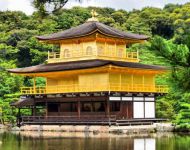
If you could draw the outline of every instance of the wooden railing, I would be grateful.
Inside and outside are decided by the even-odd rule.
[[[90,115],[86,116],[85,115],[79,116],[81,117],[74,115],[76,116],[24,116],[20,117],[19,122],[19,124],[36,124],[56,124],[60,123],[65,124],[69,123],[70,124],[97,124],[95,123],[102,124],[112,124],[116,122],[116,116],[114,115],[110,115],[109,117],[104,115],[93,115],[95,116]]]
[[[168,87],[164,85],[152,85],[134,84],[116,84],[113,83],[109,84],[100,84],[92,85],[94,84],[80,85],[76,84],[66,85],[50,86],[44,87],[35,87],[37,88],[31,87],[22,87],[21,90],[21,94],[25,95],[38,94],[50,94],[67,93],[71,93],[90,92],[104,92],[108,91],[121,92],[143,92],[162,93],[168,93]]]
[[[92,59],[92,58],[95,59],[95,58],[98,59],[111,60],[120,61],[135,62],[139,62],[139,57],[138,52],[127,52],[126,55],[122,53],[120,54],[114,51],[104,51],[100,53],[95,52],[97,51],[92,51],[92,52],[88,54],[85,52],[72,51],[72,52],[66,54],[62,54],[58,52],[48,52],[48,63],[62,62],[71,61],[81,60]]]
[[[38,124],[36,125],[43,124],[61,124],[84,125],[101,125],[99,124],[106,125],[114,125],[121,126],[126,125],[124,126],[133,125],[147,125],[152,124],[155,122],[159,122],[168,121],[167,119],[155,118],[148,118],[134,119],[136,118],[130,119],[118,119],[116,115],[104,116],[106,115],[99,115],[95,114],[97,115],[93,115],[83,116],[85,115],[79,116],[81,117],[74,115],[76,116],[22,116],[18,118],[17,122],[18,126],[19,126],[27,124]]]

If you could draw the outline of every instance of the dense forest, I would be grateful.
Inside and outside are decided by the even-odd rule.
[[[75,7],[71,9],[61,9],[53,13],[42,15],[38,10],[29,16],[20,11],[6,11],[0,12],[0,93],[0,105],[2,112],[2,117],[4,122],[10,122],[13,120],[17,110],[12,111],[9,105],[10,103],[19,99],[19,88],[24,85],[31,85],[32,83],[30,78],[13,75],[10,74],[5,70],[9,68],[23,67],[40,64],[45,62],[47,58],[47,51],[58,50],[58,47],[41,43],[36,40],[35,36],[47,34],[67,29],[84,23],[91,15],[90,13],[92,9],[95,9],[99,15],[98,16],[99,21],[105,24],[124,31],[142,34],[150,36],[150,40],[142,44],[135,44],[128,48],[132,50],[138,49],[140,53],[141,63],[161,65],[164,65],[169,67],[171,71],[166,75],[162,76],[162,80],[159,76],[157,80],[160,84],[168,84],[170,88],[170,92],[157,100],[157,117],[168,118],[173,122],[186,128],[190,128],[190,63],[190,3],[182,5],[168,4],[163,9],[151,7],[147,7],[140,10],[134,10],[129,12],[125,10],[115,10],[111,8],[103,8],[91,7],[87,8]],[[45,84],[42,78],[37,79],[37,85]]]

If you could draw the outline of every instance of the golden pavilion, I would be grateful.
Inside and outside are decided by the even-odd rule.
[[[127,47],[134,43],[141,43],[147,40],[148,36],[124,32],[101,23],[94,16],[83,24],[63,31],[45,36],[39,36],[36,38],[44,43],[60,45],[60,52],[48,52],[48,58],[47,63],[29,67],[12,69],[8,69],[9,72],[33,78],[33,87],[22,87],[20,100],[10,105],[19,108],[19,124],[115,124],[122,120],[127,120],[144,122],[156,120],[155,115],[155,100],[156,96],[169,92],[167,86],[161,85],[156,85],[155,80],[156,76],[167,71],[165,67],[152,65],[147,65],[139,63],[139,56],[138,51],[128,51]],[[41,77],[46,78],[46,85],[41,87],[36,85],[36,78]],[[32,113],[31,116],[21,116],[20,109],[30,108]]]

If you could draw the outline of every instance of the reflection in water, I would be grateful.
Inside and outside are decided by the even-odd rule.
[[[142,139],[134,139],[134,150],[156,150],[156,143],[155,145],[156,141],[155,138],[146,138]]]
[[[27,136],[25,135],[30,135],[30,132],[29,134],[25,133],[25,134],[0,133],[0,141],[3,141],[0,145],[0,150],[189,150],[190,144],[190,136],[184,135],[159,135],[159,134],[151,136],[139,137],[128,137],[112,136],[108,135],[91,137],[92,136],[85,137],[69,136],[71,137],[61,135],[60,133],[53,133],[58,135],[56,136],[58,137],[55,136],[47,138],[41,137],[42,133],[39,133],[40,136],[30,137],[32,136]]]

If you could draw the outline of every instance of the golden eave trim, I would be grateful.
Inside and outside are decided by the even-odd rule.
[[[129,72],[140,74],[163,74],[169,71],[167,70],[161,70],[151,69],[135,68],[125,67],[121,67],[112,65],[108,64],[110,65],[107,65],[99,67],[90,68],[84,69],[70,70],[56,71],[46,72],[30,73],[18,73],[12,72],[12,73],[24,76],[39,77],[44,77],[48,76],[52,74],[78,74],[99,72],[127,72],[131,73]]]

